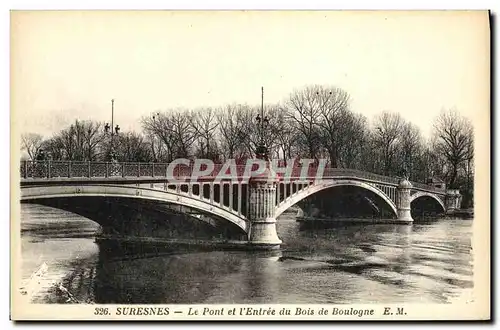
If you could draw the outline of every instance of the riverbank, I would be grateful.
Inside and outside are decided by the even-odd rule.
[[[474,209],[458,209],[456,210],[452,210],[446,213],[446,216],[450,218],[469,219],[473,219],[474,217]]]
[[[311,217],[297,216],[296,221],[302,224],[308,224],[325,225],[329,224],[333,225],[340,224],[338,225],[357,224],[407,224],[412,222],[403,221],[396,219],[390,219],[368,218],[327,218]]]

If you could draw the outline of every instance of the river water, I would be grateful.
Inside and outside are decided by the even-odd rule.
[[[129,304],[134,303],[320,303],[399,303],[403,302],[432,303],[447,303],[472,290],[473,262],[471,246],[472,220],[439,219],[423,223],[416,222],[412,225],[360,224],[347,225],[334,228],[301,229],[293,215],[286,214],[278,219],[277,231],[284,244],[279,251],[269,252],[216,251],[207,252],[175,253],[145,257],[127,256],[104,260],[94,239],[98,225],[88,219],[56,209],[32,204],[23,204],[21,208],[22,248],[22,276],[25,283],[41,265],[46,264],[43,279],[39,285],[30,286],[29,298],[33,302],[58,303],[72,302]]]

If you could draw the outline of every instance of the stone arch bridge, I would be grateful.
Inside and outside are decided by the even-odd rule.
[[[211,224],[230,223],[231,231],[243,234],[242,239],[253,246],[263,248],[278,248],[281,242],[276,233],[276,218],[290,207],[313,195],[334,187],[355,187],[371,193],[392,212],[396,223],[412,224],[411,207],[413,201],[425,197],[434,200],[444,212],[459,207],[460,195],[458,191],[408,181],[350,169],[324,168],[320,176],[318,168],[295,168],[286,177],[278,175],[268,168],[258,175],[245,176],[245,169],[240,166],[236,167],[237,176],[217,178],[216,172],[221,170],[221,165],[217,165],[211,172],[192,180],[193,165],[176,164],[169,176],[169,164],[149,163],[124,163],[49,161],[42,162],[22,161],[20,169],[20,202],[32,202],[54,206],[83,215],[105,226],[119,205],[134,203],[143,205],[140,212],[161,211],[164,206],[183,212],[183,207],[197,212],[193,217]]]

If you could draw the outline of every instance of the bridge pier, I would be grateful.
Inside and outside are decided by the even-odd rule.
[[[410,194],[412,185],[407,179],[402,179],[399,183],[397,190],[397,195],[396,204],[397,210],[398,222],[410,224],[414,222],[411,215],[411,198]]]
[[[451,213],[459,209],[460,210],[462,197],[458,189],[450,189],[446,191],[445,203],[446,202],[445,207],[446,205],[446,212]]]
[[[251,246],[256,249],[275,249],[279,248],[282,242],[279,238],[276,231],[275,206],[277,179],[276,174],[268,167],[263,174],[258,176],[252,177],[250,181],[250,197],[249,201],[250,211],[249,218],[250,222],[249,235],[248,239]]]

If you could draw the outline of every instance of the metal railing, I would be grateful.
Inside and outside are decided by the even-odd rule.
[[[423,190],[428,191],[432,191],[439,194],[444,194],[446,193],[446,189],[442,188],[439,188],[422,183],[415,182],[411,181],[412,185],[414,188]]]
[[[352,169],[332,168],[325,168],[324,177],[343,177],[341,176],[359,178],[374,181],[378,181],[383,183],[397,185],[399,182],[399,178],[386,176],[364,171]]]
[[[182,164],[178,164],[174,167],[169,169],[170,163],[154,163],[120,162],[44,161],[21,161],[20,168],[21,178],[28,179],[80,178],[115,178],[119,177],[126,178],[164,178],[173,177],[177,180],[190,177],[193,172],[193,161],[190,165]],[[399,178],[386,176],[358,170],[338,168],[325,168],[320,178],[326,179],[340,177],[349,177],[372,181],[376,181],[391,185],[398,185]],[[313,166],[309,166],[304,176],[303,167],[297,166],[292,169],[290,179],[309,178],[307,179],[316,178],[318,173],[318,168]],[[199,177],[198,180],[210,180],[221,174],[227,179],[231,178],[232,170],[228,168],[225,173],[220,173],[223,168],[224,164],[215,164],[214,169],[209,173]],[[235,168],[238,178],[248,177],[247,169],[245,165],[236,165]],[[411,183],[417,188],[432,191],[436,191],[441,192],[441,190],[432,186],[420,183]],[[200,168],[201,172],[206,170],[205,164]],[[254,164],[252,170],[256,170],[258,165]],[[285,174],[279,174],[281,178]]]

